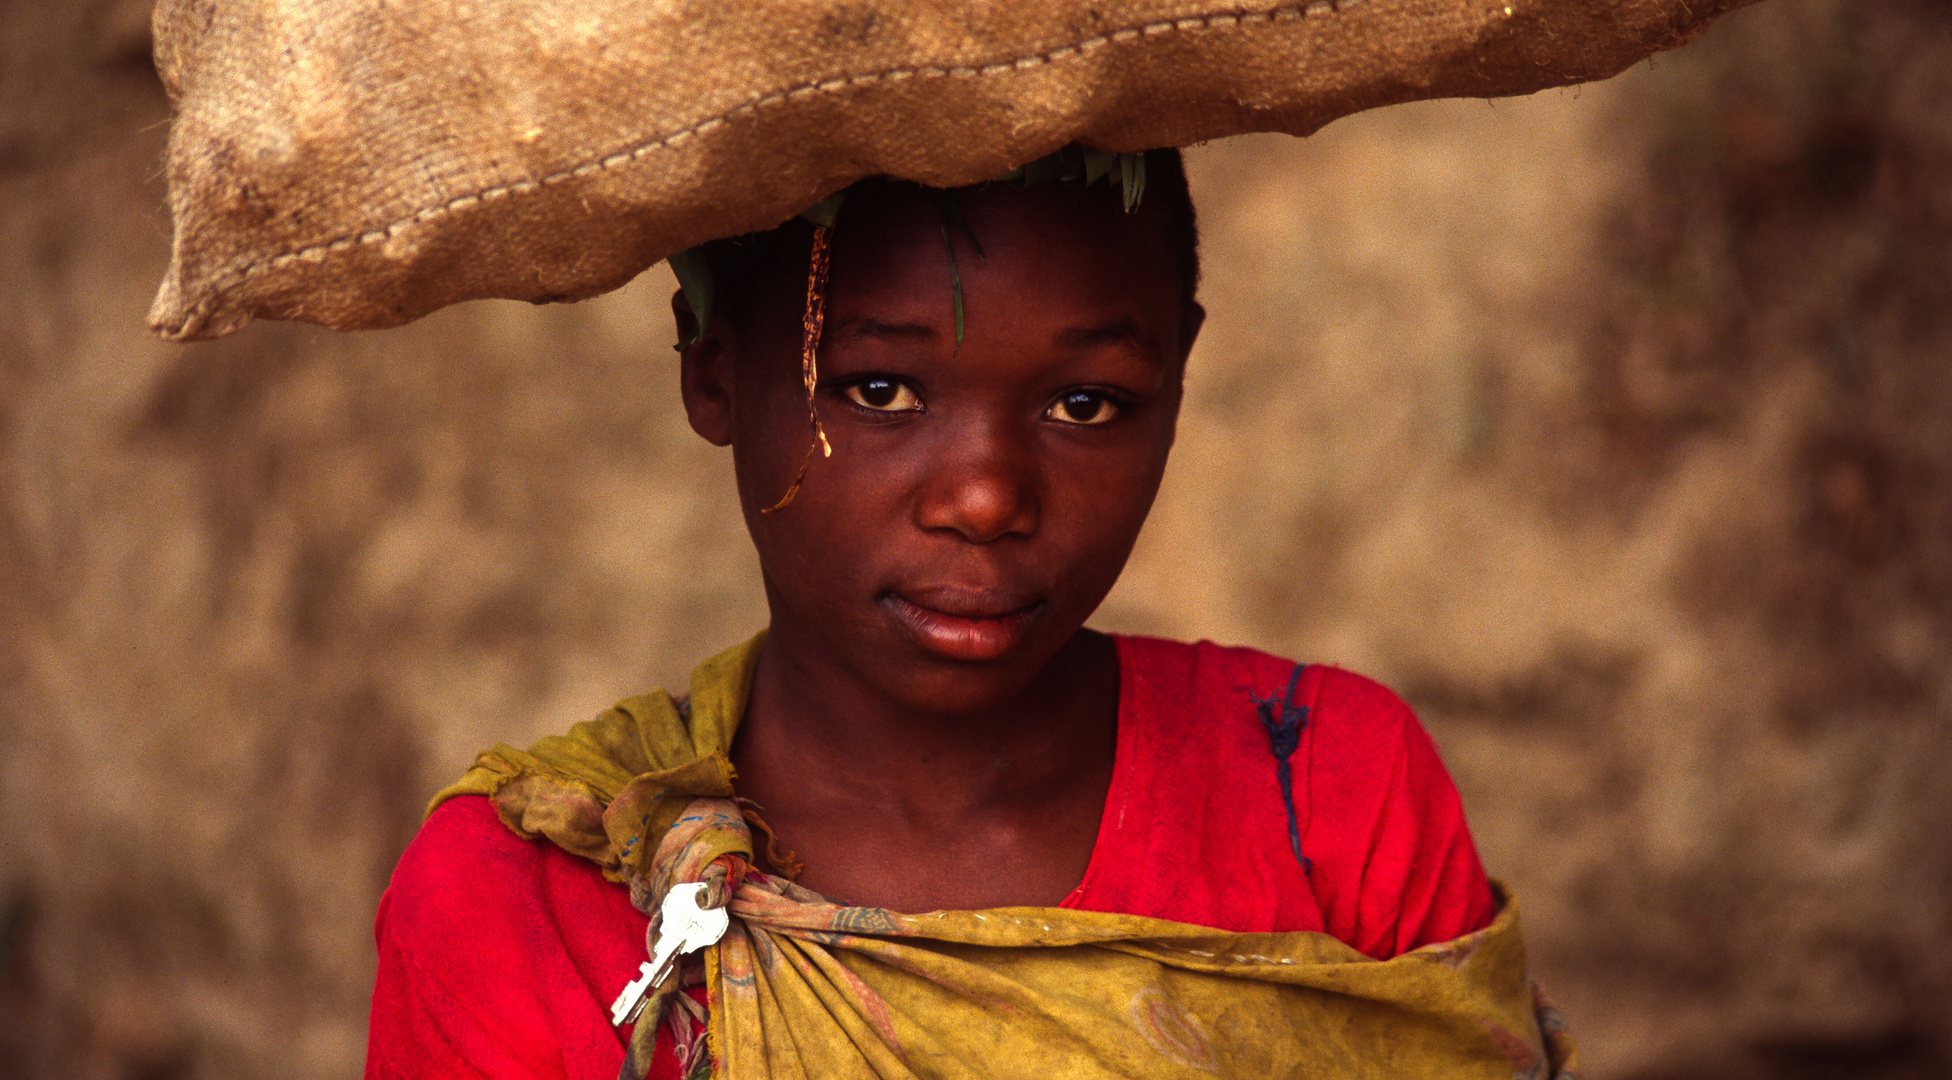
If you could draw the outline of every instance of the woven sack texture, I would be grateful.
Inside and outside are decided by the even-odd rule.
[[[482,297],[569,301],[611,290],[670,253],[710,239],[773,226],[860,177],[885,174],[945,187],[978,182],[1076,141],[1115,152],[1184,145],[1249,131],[1307,134],[1338,117],[1389,103],[1446,96],[1505,96],[1610,76],[1657,51],[1684,43],[1741,0],[389,0],[162,0],[155,12],[157,64],[177,109],[166,164],[175,233],[170,268],[149,317],[160,335],[184,340],[222,336],[255,318],[296,319],[347,330],[399,325],[449,303]]]

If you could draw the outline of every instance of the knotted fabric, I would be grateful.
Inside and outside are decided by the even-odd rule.
[[[1231,1076],[1571,1078],[1574,1066],[1570,1036],[1528,979],[1516,901],[1500,886],[1498,917],[1483,930],[1378,962],[1325,934],[1305,932],[1241,934],[1129,915],[1039,907],[910,913],[838,904],[755,866],[748,812],[734,799],[729,752],[764,635],[700,665],[683,703],[661,693],[632,699],[525,752],[502,746],[483,754],[463,779],[437,796],[488,794],[508,827],[598,863],[652,919],[653,939],[663,897],[676,882],[706,882],[706,906],[728,906],[731,929],[703,954],[711,1075],[732,1080],[1023,1077],[1027,1080]],[[649,1062],[659,1014],[680,980],[659,987],[633,1032],[625,1072],[640,1077]]]

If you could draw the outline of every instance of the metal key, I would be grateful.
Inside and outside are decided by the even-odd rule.
[[[725,908],[705,909],[698,905],[707,887],[704,883],[683,883],[672,887],[661,905],[661,919],[655,947],[649,960],[641,964],[639,976],[626,986],[612,1005],[611,1016],[613,1025],[620,1026],[635,1021],[651,990],[663,983],[681,956],[718,942],[729,928],[729,917]]]

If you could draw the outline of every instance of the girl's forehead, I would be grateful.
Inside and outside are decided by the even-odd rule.
[[[953,192],[935,192],[909,187],[884,186],[845,208],[833,232],[832,297],[836,307],[874,306],[935,311],[959,288],[972,319],[981,306],[1067,304],[1097,309],[1162,303],[1178,295],[1178,272],[1170,234],[1158,211],[1127,213],[1106,192],[1077,191],[1057,186],[1021,191],[999,184]]]
[[[1116,191],[1051,185],[1022,191],[1001,183],[948,191],[895,182],[868,182],[851,190],[832,228],[820,350],[834,373],[870,368],[920,375],[930,357],[951,362],[1013,355],[1026,360],[1124,349],[1153,371],[1177,368],[1197,321],[1168,199],[1155,199],[1128,213]],[[746,263],[740,330],[742,365],[798,382],[810,266],[807,238],[812,229],[802,221],[768,236],[763,258]]]

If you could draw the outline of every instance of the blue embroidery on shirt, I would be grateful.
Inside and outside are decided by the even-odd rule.
[[[1249,698],[1255,701],[1259,718],[1269,737],[1270,749],[1276,761],[1278,782],[1285,805],[1291,848],[1305,874],[1312,873],[1312,861],[1302,854],[1300,834],[1293,793],[1292,771],[1290,759],[1298,746],[1309,715],[1308,707],[1294,704],[1294,695],[1306,664],[1296,664],[1289,678],[1285,694],[1264,699],[1249,693]]]

